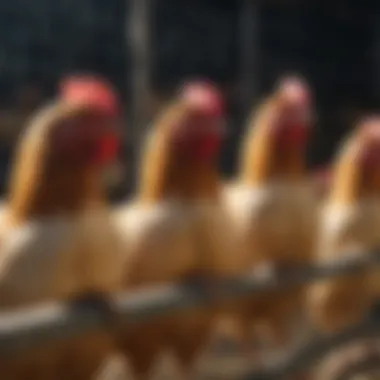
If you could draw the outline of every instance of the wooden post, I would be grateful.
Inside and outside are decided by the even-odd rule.
[[[380,46],[380,24],[379,26],[380,18],[380,11],[378,6],[375,14],[372,19],[373,20],[372,25],[373,37],[374,35],[373,44],[373,52],[372,56],[373,62],[372,66],[373,68],[373,92],[376,106],[379,107],[380,105]]]
[[[131,48],[131,58],[132,62],[131,77],[132,92],[131,111],[131,125],[129,129],[128,138],[131,142],[135,161],[138,157],[140,148],[145,131],[149,120],[151,96],[151,55],[150,32],[150,13],[152,4],[152,0],[133,0],[130,2],[129,17],[129,24],[130,28],[127,32],[127,43]]]
[[[257,0],[241,0],[241,5],[239,21],[239,35],[240,57],[240,87],[241,105],[242,107],[241,114],[243,120],[252,107],[253,103],[259,94],[259,78],[260,74],[258,70],[259,40],[259,20]]]

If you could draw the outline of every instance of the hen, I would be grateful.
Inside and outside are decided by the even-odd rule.
[[[239,262],[242,272],[251,268],[257,271],[266,270],[285,272],[296,268],[311,261],[316,231],[316,202],[307,174],[305,162],[305,151],[311,127],[311,100],[307,85],[296,79],[287,79],[282,82],[277,89],[258,110],[255,116],[250,123],[248,133],[244,140],[241,163],[238,179],[225,189],[225,200],[227,208],[234,222],[240,243],[234,259]],[[251,336],[256,336],[278,344],[287,341],[290,333],[290,323],[300,311],[303,300],[304,289],[300,287],[282,291],[268,292],[251,296],[244,301],[237,323],[240,341],[245,343],[250,353]]]
[[[3,311],[50,301],[75,299],[93,293],[105,295],[121,288],[121,269],[123,257],[102,187],[101,175],[104,167],[114,160],[116,152],[115,119],[117,115],[115,94],[107,85],[91,78],[84,78],[79,81],[71,80],[64,85],[60,98],[37,113],[22,136],[13,162],[8,197],[4,207],[0,232],[0,306]],[[90,379],[112,348],[112,341],[107,333],[94,333],[87,336],[22,353],[18,356],[0,360],[0,370],[4,378],[18,380]]]
[[[318,262],[326,262],[339,259],[364,257],[372,251],[378,248],[380,243],[380,167],[379,163],[380,155],[380,119],[365,120],[344,142],[341,147],[332,169],[332,184],[323,209],[317,256]],[[346,327],[352,323],[357,322],[369,309],[372,300],[378,289],[378,278],[372,270],[363,274],[335,277],[317,283],[310,288],[309,301],[309,309],[310,317],[321,330],[330,332]]]
[[[226,219],[219,201],[220,183],[217,162],[219,150],[224,132],[222,120],[223,114],[222,102],[219,92],[211,85],[203,83],[191,83],[184,88],[178,97],[156,122],[148,137],[142,160],[138,192],[135,199],[117,211],[117,220],[126,243],[125,288],[134,290],[149,286],[194,280],[209,283],[220,277],[231,275],[233,258]],[[128,357],[136,375],[141,378],[147,375],[158,354],[164,349],[172,349],[186,376],[190,373],[195,360],[207,341],[212,326],[213,312],[200,310],[185,312],[141,325],[125,332],[121,346]]]

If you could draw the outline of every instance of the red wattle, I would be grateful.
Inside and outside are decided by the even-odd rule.
[[[282,133],[281,139],[281,143],[286,145],[287,146],[297,146],[302,145],[306,143],[308,139],[308,131],[306,127],[302,126],[293,126],[284,130]]]
[[[112,134],[108,136],[103,138],[100,144],[99,149],[96,156],[96,161],[101,164],[107,163],[115,159],[118,153],[120,146],[120,141],[118,137]]]
[[[214,157],[217,155],[220,148],[221,142],[219,137],[217,136],[209,136],[199,143],[197,149],[196,147],[197,156],[202,159],[206,160]]]

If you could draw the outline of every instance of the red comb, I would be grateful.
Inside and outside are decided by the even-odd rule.
[[[360,129],[364,136],[371,139],[379,139],[380,137],[380,116],[374,115],[375,116],[370,116],[365,119],[361,124]]]
[[[119,102],[116,93],[110,84],[102,79],[88,76],[70,77],[62,81],[60,88],[60,95],[63,100],[76,104],[81,104],[93,107],[98,110],[100,110],[108,114],[113,115],[117,114],[119,109]]]
[[[220,92],[216,87],[209,83],[205,82],[192,82],[185,85],[182,89],[181,93],[181,97],[193,108],[214,116],[219,116],[223,115],[224,111],[224,102],[222,96]]]
[[[311,100],[311,96],[308,85],[302,80],[296,77],[287,77],[280,81],[278,88],[281,94],[292,103],[303,104],[309,104]]]

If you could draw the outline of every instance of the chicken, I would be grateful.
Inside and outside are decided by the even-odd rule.
[[[121,288],[122,251],[102,189],[101,174],[104,167],[115,158],[116,151],[114,127],[116,114],[115,94],[98,80],[96,88],[88,98],[89,90],[94,83],[94,79],[88,78],[81,83],[73,81],[63,90],[60,98],[37,113],[22,136],[13,162],[7,201],[4,205],[0,236],[0,306],[2,311],[9,311],[22,307],[28,307],[42,302],[74,300],[89,294],[105,295]],[[112,338],[106,333],[97,333],[45,347],[37,347],[31,352],[21,352],[19,356],[0,358],[0,370],[4,378],[18,380],[90,379],[112,348]]]
[[[319,245],[316,255],[316,261],[326,263],[333,260],[364,257],[380,245],[380,167],[379,163],[380,155],[380,118],[374,118],[361,123],[342,145],[332,169],[332,186],[323,208],[319,241]],[[357,321],[368,311],[378,289],[378,279],[372,270],[364,273],[339,277],[334,277],[313,284],[309,291],[309,310],[310,318],[319,329],[326,332],[331,332],[344,328]]]
[[[233,275],[232,240],[229,240],[228,224],[219,201],[220,195],[219,175],[216,163],[223,135],[222,120],[223,109],[219,93],[212,85],[196,82],[186,85],[177,100],[163,113],[148,136],[142,159],[138,191],[136,198],[119,209],[116,216],[120,230],[126,241],[125,288],[133,290],[155,285],[191,281],[207,283],[212,289],[212,280]],[[126,331],[122,338],[121,349],[128,357],[137,379],[147,376],[158,354],[164,349],[171,350],[178,360],[184,375],[188,376],[199,353],[206,343],[209,336],[214,312],[202,310],[182,313],[140,325]]]
[[[308,90],[304,83],[296,79],[287,79],[282,82],[277,90],[260,108],[251,122],[243,147],[241,164],[237,180],[225,187],[224,201],[238,234],[240,248],[234,256],[243,273],[251,268],[257,271],[266,270],[290,270],[309,262],[312,258],[316,227],[316,202],[305,168],[305,150],[311,124],[311,103]],[[240,337],[240,342],[246,345],[247,353],[252,353],[251,336],[278,344],[287,342],[290,331],[290,323],[303,303],[303,288],[293,288],[288,290],[264,293],[250,296],[244,301],[237,323],[236,332]],[[255,329],[255,334],[250,334]]]

